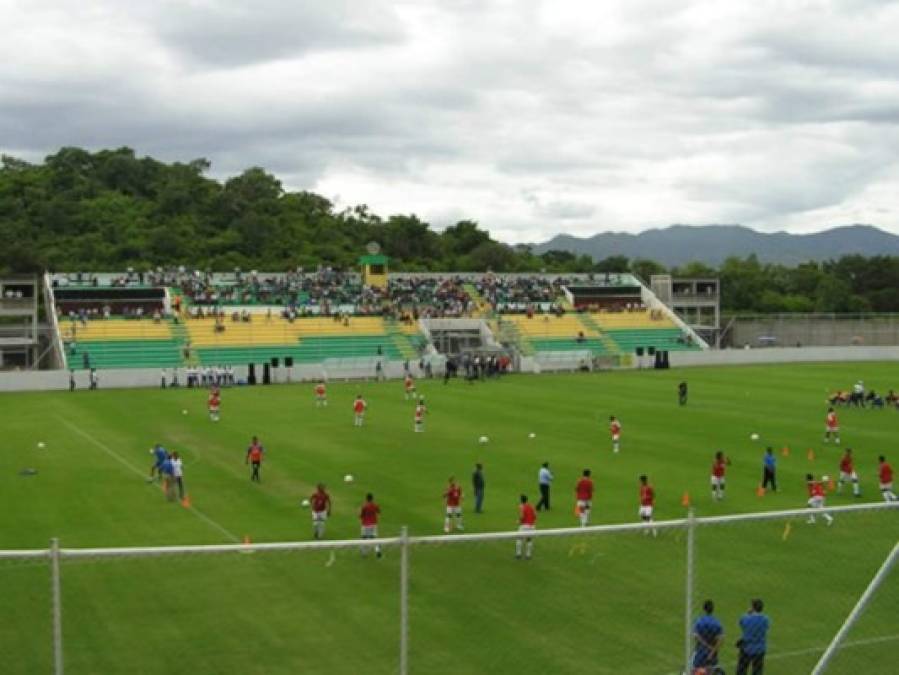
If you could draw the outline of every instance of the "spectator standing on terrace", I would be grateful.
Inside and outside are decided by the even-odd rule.
[[[75,391],[76,385],[74,370],[70,370],[69,373],[69,390],[71,391]]]
[[[89,376],[90,385],[89,386],[90,390],[97,390],[99,383],[99,378],[97,372],[95,368],[91,368]]]

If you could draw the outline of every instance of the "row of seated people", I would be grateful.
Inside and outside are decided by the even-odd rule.
[[[107,303],[99,306],[97,304],[87,305],[80,303],[57,303],[57,317],[60,321],[67,320],[73,323],[80,323],[85,326],[88,321],[109,320],[115,317],[136,320],[149,319],[159,324],[166,316],[160,302],[149,302],[135,305],[111,305]]]

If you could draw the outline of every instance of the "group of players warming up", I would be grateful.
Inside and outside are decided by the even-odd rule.
[[[839,462],[839,478],[835,483],[826,474],[817,479],[812,473],[805,474],[808,497],[807,506],[812,510],[807,521],[815,524],[817,510],[829,526],[834,518],[824,510],[827,489],[840,494],[848,482],[855,497],[862,495],[852,449],[847,447]],[[538,507],[533,506],[523,493],[519,499],[518,528],[523,537],[516,540],[515,558],[531,559],[533,551],[533,538],[526,535],[536,529]],[[443,495],[445,514],[443,532],[464,531],[462,506],[463,492],[460,484],[451,475]],[[315,491],[303,504],[311,508],[314,539],[322,539],[325,535],[326,523],[332,511],[332,499],[324,484],[319,483]],[[592,471],[585,468],[574,486],[575,515],[581,527],[589,526],[594,490]],[[377,539],[381,510],[372,493],[367,493],[358,513],[362,539]],[[714,454],[710,475],[712,499],[719,502],[725,498],[726,475],[732,460],[721,451]],[[638,512],[640,521],[652,523],[656,494],[646,474],[638,477]],[[424,419],[427,412],[423,397],[417,394],[414,379],[407,373],[403,381],[405,399],[414,401],[413,430],[418,433],[424,432]],[[893,489],[893,469],[882,454],[878,459],[879,489],[887,502],[898,501]],[[254,436],[247,450],[245,462],[251,469],[250,480],[258,483],[265,450],[258,438]],[[766,488],[777,489],[773,450],[769,447],[763,460],[763,481],[759,489],[763,492]],[[830,407],[825,418],[824,443],[840,444],[840,428],[836,412]],[[612,453],[621,452],[622,424],[614,415],[608,419]],[[208,401],[209,418],[216,423],[220,418],[221,392],[216,385],[210,389]],[[368,404],[360,393],[352,403],[354,427],[363,427]],[[328,404],[326,383],[322,380],[316,383],[313,390],[316,408],[325,408]],[[687,402],[687,385],[682,381],[678,386],[678,404],[683,407]],[[643,534],[657,536],[657,528],[647,527]],[[375,555],[381,558],[382,552],[379,546],[374,546]]]

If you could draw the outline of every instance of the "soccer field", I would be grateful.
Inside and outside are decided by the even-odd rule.
[[[299,505],[322,480],[335,499],[327,539],[358,538],[357,510],[369,490],[382,508],[381,536],[395,536],[406,525],[412,535],[440,534],[443,523],[442,493],[451,474],[463,482],[466,532],[508,531],[516,526],[518,494],[537,500],[537,469],[548,460],[555,475],[552,510],[539,516],[538,528],[575,527],[573,487],[583,468],[591,468],[596,484],[592,524],[637,521],[638,474],[647,473],[657,492],[656,519],[683,518],[682,496],[688,493],[699,516],[804,507],[806,473],[837,475],[841,448],[822,444],[826,392],[862,379],[878,392],[899,388],[899,363],[862,363],[520,376],[479,383],[418,381],[429,408],[425,434],[413,434],[413,410],[400,382],[329,384],[329,407],[315,408],[311,384],[225,389],[220,423],[207,419],[205,390],[85,391],[0,395],[5,446],[0,456],[0,549],[46,548],[52,536],[66,548],[311,540],[310,512]],[[66,673],[394,673],[398,668],[399,556],[392,548],[379,560],[348,550],[128,559],[78,559],[62,563]],[[685,549],[682,531],[664,531],[656,538],[634,533],[538,540],[530,562],[515,561],[513,542],[421,546],[411,549],[409,670],[413,673],[677,673],[683,656]],[[752,597],[762,596],[773,624],[766,673],[808,673],[899,536],[899,512],[845,514],[830,527],[797,520],[700,527],[697,533],[694,607],[712,597],[727,632],[722,664],[732,673],[738,621]],[[0,561],[0,583],[5,615],[0,627],[3,673],[51,672],[50,582],[47,563]],[[829,672],[895,673],[899,643],[899,572],[892,572]],[[899,414],[894,410],[839,410],[844,445],[854,447],[863,495],[829,494],[828,505],[877,501],[877,454],[899,464]],[[156,441],[183,454],[190,507],[166,501],[158,486],[145,481]],[[780,492],[757,496],[763,449],[770,444],[777,450]],[[713,453],[719,448],[731,457],[725,499],[715,503],[708,486]],[[267,450],[260,484],[251,483],[244,458],[251,436],[258,435]],[[469,475],[480,460],[487,480],[485,514],[473,514]],[[353,427],[351,404],[358,392],[370,403],[364,428]],[[612,454],[607,421],[613,413],[623,422],[622,450]],[[682,378],[690,383],[689,405],[678,407],[675,387]]]

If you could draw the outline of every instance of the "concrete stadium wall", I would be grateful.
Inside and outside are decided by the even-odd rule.
[[[760,346],[760,342],[774,338],[774,345],[781,347],[794,347],[798,344],[804,347],[819,346],[892,346],[899,345],[899,316],[889,315],[849,318],[840,318],[836,316],[774,316],[768,317],[739,317],[731,328],[728,343],[738,348],[748,344],[753,347]]]
[[[712,350],[701,352],[669,352],[670,367],[713,366],[817,362],[888,361],[899,360],[899,346],[882,347],[849,346],[844,347],[767,348],[761,349],[736,349]]]
[[[375,358],[364,362],[350,362],[293,366],[289,374],[285,368],[273,369],[272,384],[312,382],[324,377],[330,381],[357,380],[371,380],[376,378]],[[0,372],[0,392],[15,392],[57,390],[69,390],[69,372],[64,370],[36,371]],[[98,371],[99,389],[150,388],[160,388],[162,369],[110,369]],[[404,375],[404,363],[399,361],[384,361],[383,366],[383,376],[388,379],[401,379]],[[80,390],[89,388],[88,371],[75,371],[76,389]],[[443,375],[443,358],[429,357],[435,377]],[[236,381],[247,381],[248,368],[235,366]],[[419,361],[410,362],[410,369],[415,377],[424,376],[419,367]],[[186,375],[183,368],[178,368],[179,385],[184,388]],[[259,364],[256,370],[257,386],[261,385],[263,368]],[[167,382],[171,385],[171,369],[165,369]]]

